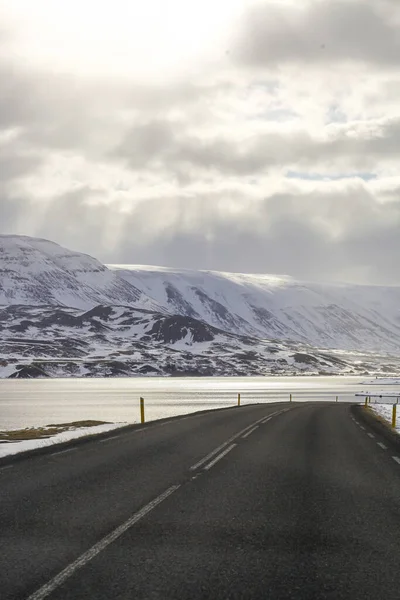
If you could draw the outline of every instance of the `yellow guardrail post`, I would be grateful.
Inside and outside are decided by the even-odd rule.
[[[144,402],[144,398],[140,397],[140,407],[141,423],[145,423],[145,419]]]
[[[238,394],[238,406],[240,406],[241,400],[241,396],[239,392]]]
[[[392,411],[392,428],[395,428],[396,426],[396,416],[397,404],[393,404]]]

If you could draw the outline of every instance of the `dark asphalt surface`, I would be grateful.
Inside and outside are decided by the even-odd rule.
[[[45,595],[51,600],[108,599],[242,599],[253,598],[310,600],[325,599],[400,600],[400,465],[391,457],[398,455],[386,440],[363,423],[355,423],[350,405],[317,403],[256,405],[195,415],[112,436],[106,441],[93,441],[64,452],[31,457],[0,469],[0,600],[27,600],[89,549],[108,536],[172,486],[180,486],[117,538]],[[282,410],[267,421],[231,440],[232,436],[264,417]],[[220,449],[194,470],[193,466],[221,445]]]

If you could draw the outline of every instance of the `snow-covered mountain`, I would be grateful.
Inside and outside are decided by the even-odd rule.
[[[89,308],[101,303],[124,303],[135,304],[140,303],[141,307],[156,308],[156,304],[144,295],[141,291],[90,256],[68,250],[50,241],[25,236],[7,235],[0,235],[0,305],[20,304],[31,305],[51,304],[81,308]]]
[[[304,344],[285,342],[276,342],[227,333],[194,318],[161,313],[127,306],[98,306],[88,311],[61,307],[47,306],[33,307],[13,305],[0,308],[0,326],[2,333],[2,361],[0,358],[0,377],[171,375],[256,375],[279,374],[348,374],[397,373],[400,366],[400,357],[382,356],[318,350]]]
[[[334,348],[396,352],[400,352],[400,287],[363,286],[359,285],[310,283],[297,281],[288,277],[171,269],[158,267],[119,265],[108,265],[119,275],[132,285],[140,289],[168,311],[202,320],[216,327],[235,333],[272,339],[297,341],[324,348]]]
[[[335,374],[339,373],[370,374],[398,373],[400,366],[400,288],[312,284],[281,277],[167,269],[154,267],[107,267],[92,257],[68,250],[50,241],[26,237],[1,235],[0,243],[0,377],[61,376],[102,376],[143,374],[188,375]]]

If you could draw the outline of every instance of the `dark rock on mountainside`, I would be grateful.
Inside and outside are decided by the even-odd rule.
[[[151,338],[157,341],[168,344],[172,344],[187,338],[189,342],[196,343],[212,341],[216,334],[220,333],[218,330],[202,322],[192,318],[175,315],[170,317],[161,317],[156,320],[144,339]]]

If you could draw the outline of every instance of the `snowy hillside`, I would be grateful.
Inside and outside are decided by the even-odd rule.
[[[279,374],[338,374],[397,373],[400,367],[400,358],[352,353],[322,351],[299,343],[277,342],[230,334],[191,317],[176,316],[125,306],[98,306],[88,311],[52,306],[32,307],[17,305],[0,308],[0,324],[2,335],[0,366],[0,377],[166,375],[256,375]]]
[[[400,371],[400,288],[370,287],[303,283],[284,277],[167,269],[154,267],[107,267],[92,257],[68,250],[50,241],[20,236],[2,236],[0,240],[0,377],[158,375],[183,375],[337,374],[341,373],[395,375]]]
[[[169,269],[160,267],[109,265],[112,269],[132,285],[140,289],[171,312],[201,319],[214,326],[231,332],[273,339],[298,341],[325,348],[334,348],[398,352],[400,348],[400,287],[361,286],[338,284],[334,285],[300,282],[287,277]]]
[[[142,306],[155,307],[155,303],[150,301],[142,292],[118,276],[92,257],[68,250],[50,241],[22,236],[8,235],[0,235],[0,305],[21,304],[54,304],[73,307],[89,308],[101,303],[138,303]]]

